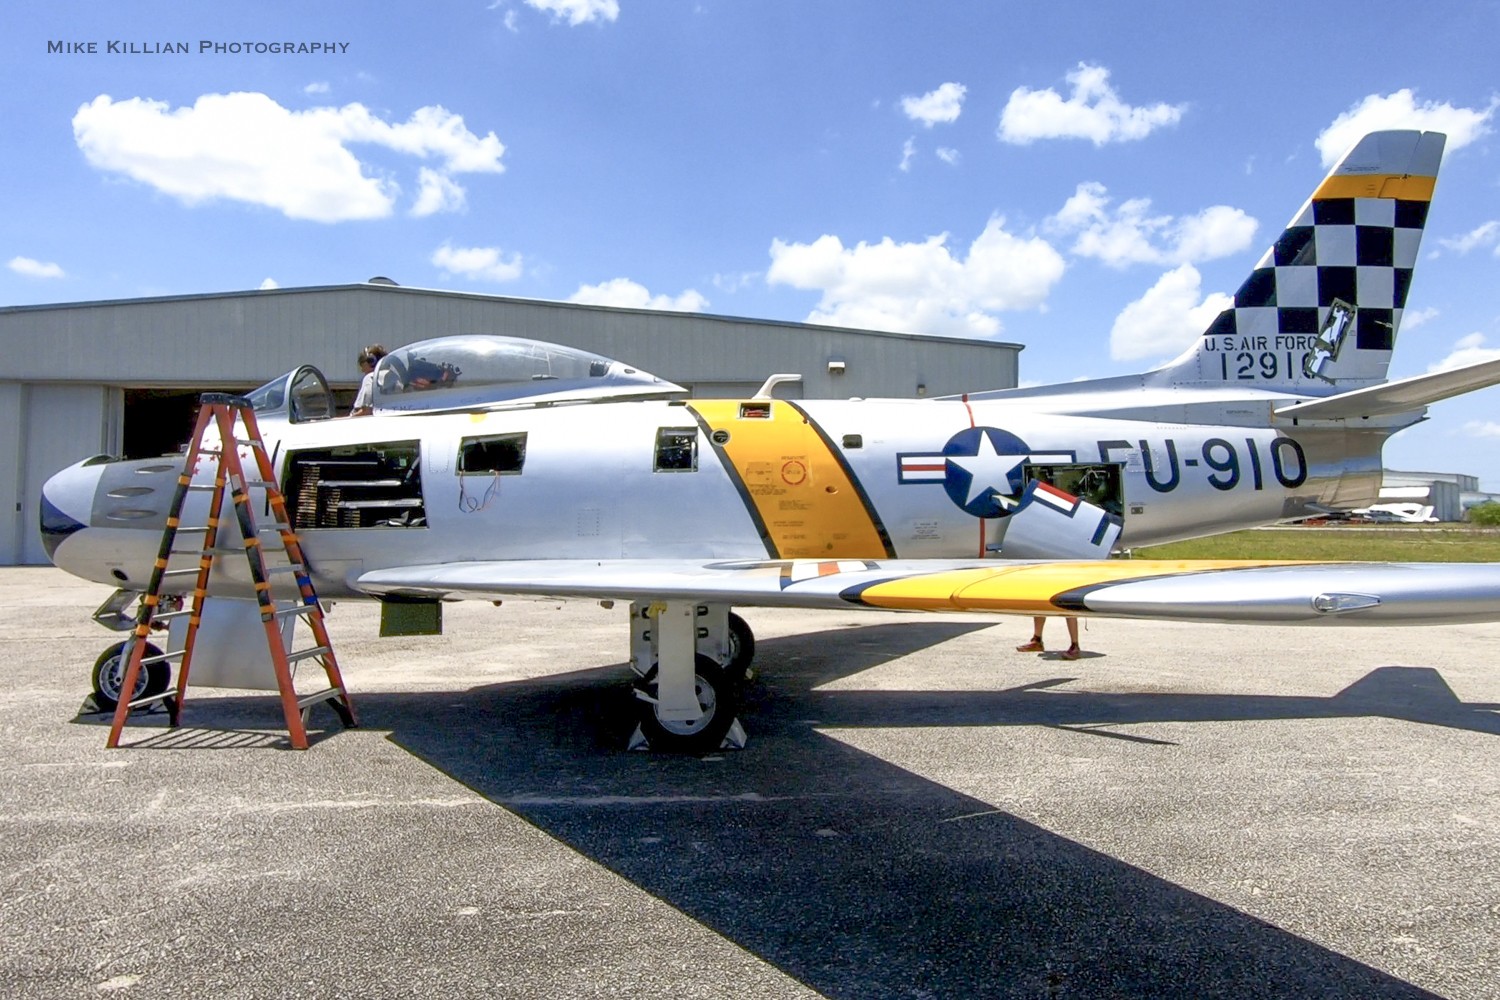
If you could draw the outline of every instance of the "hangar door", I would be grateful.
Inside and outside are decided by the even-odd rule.
[[[53,473],[77,461],[100,453],[119,454],[124,393],[119,389],[96,384],[47,385],[0,382],[0,565],[47,564],[37,528],[42,485]]]

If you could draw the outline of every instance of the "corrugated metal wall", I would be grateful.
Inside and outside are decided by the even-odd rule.
[[[232,382],[258,383],[305,362],[319,366],[333,382],[356,382],[355,353],[369,342],[392,348],[418,340],[459,333],[494,333],[558,342],[616,358],[672,380],[760,382],[773,371],[801,371],[806,397],[913,396],[923,384],[928,396],[1015,386],[1017,344],[899,335],[681,313],[621,309],[372,285],[356,285],[55,306],[0,308],[0,340],[8,360],[7,378],[23,381],[96,381],[125,385],[185,385]],[[844,361],[843,374],[830,374],[827,363],[836,358]]]

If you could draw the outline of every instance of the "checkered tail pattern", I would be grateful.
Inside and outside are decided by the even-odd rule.
[[[1385,131],[1367,134],[1337,164],[1279,236],[1235,294],[1232,307],[1222,311],[1187,354],[1155,374],[1159,383],[1200,385],[1230,383],[1321,397],[1384,381],[1408,294],[1445,140],[1441,132]]]

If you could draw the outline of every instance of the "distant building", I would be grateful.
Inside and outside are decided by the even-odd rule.
[[[244,392],[304,363],[320,367],[347,406],[358,383],[356,352],[370,343],[392,348],[435,337],[466,333],[493,333],[561,343],[626,362],[690,389],[697,396],[752,395],[772,373],[798,372],[804,380],[779,386],[776,395],[789,398],[902,397],[934,396],[1016,386],[1020,344],[907,335],[688,313],[615,308],[401,287],[380,277],[360,284],[0,308],[0,347],[6,360],[0,371],[0,564],[45,563],[36,524],[41,485],[55,470],[97,453],[139,458],[173,452],[188,438],[198,395],[206,391]]]
[[[1452,473],[1408,472],[1385,470],[1380,493],[1380,503],[1412,503],[1433,507],[1433,514],[1439,521],[1454,522],[1462,520],[1465,507],[1462,503],[1464,493],[1478,491],[1478,479],[1474,476]]]

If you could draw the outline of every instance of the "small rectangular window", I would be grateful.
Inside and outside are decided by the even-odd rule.
[[[654,471],[694,471],[697,467],[697,455],[696,450],[698,433],[696,428],[660,428],[657,432],[655,450]]]
[[[847,434],[843,436],[842,442],[845,449],[858,449],[863,447],[862,435],[858,434]]]
[[[526,446],[526,433],[467,438],[461,440],[456,472],[460,475],[471,474],[521,474],[524,465]]]
[[[771,404],[767,402],[746,402],[739,405],[739,415],[741,419],[771,419]]]

